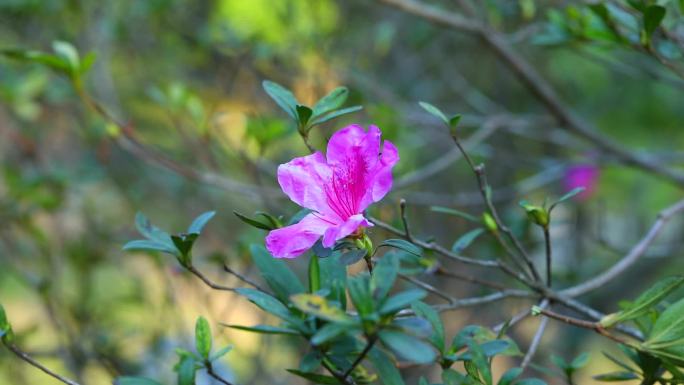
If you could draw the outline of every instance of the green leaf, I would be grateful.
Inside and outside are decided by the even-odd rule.
[[[478,346],[478,350],[480,351],[488,358],[495,357],[493,356],[506,352],[510,348],[512,344],[507,340],[490,340],[492,341],[487,341],[480,344],[475,344]],[[472,352],[469,350],[455,357],[458,360],[472,360]]]
[[[435,352],[432,347],[416,337],[395,331],[383,330],[379,332],[380,340],[394,352],[405,359],[416,363],[423,364],[431,363],[435,360],[436,356]]]
[[[311,126],[318,125],[338,117],[344,115],[358,111],[364,108],[361,106],[353,106],[349,107],[335,111],[329,113],[315,118],[311,124]]]
[[[644,18],[643,22],[646,35],[649,39],[661,23],[666,15],[666,11],[665,7],[658,5],[649,5],[644,12]]]
[[[266,325],[257,325],[249,327],[249,326],[238,325],[222,324],[224,326],[229,327],[235,329],[257,333],[262,334],[268,334],[291,335],[299,335],[299,332],[291,329]]]
[[[448,118],[446,116],[440,109],[429,103],[421,101],[419,104],[423,109],[432,115],[438,118],[448,126],[450,126],[450,122]]]
[[[199,234],[181,234],[179,235],[172,235],[171,239],[176,248],[180,254],[181,258],[178,258],[184,266],[190,265],[191,259],[191,250]]]
[[[317,331],[311,338],[311,343],[314,345],[320,345],[329,341],[339,336],[352,329],[351,325],[344,323],[328,323]]]
[[[466,233],[457,240],[455,242],[452,247],[452,251],[457,254],[462,252],[464,250],[478,237],[485,231],[483,228],[477,228]]]
[[[335,378],[330,376],[314,373],[305,372],[295,369],[285,369],[289,372],[296,375],[313,382],[317,384],[333,385],[342,384]]]
[[[618,323],[637,318],[647,314],[649,310],[661,302],[665,297],[678,288],[684,283],[684,277],[680,276],[668,277],[659,281],[644,292],[635,300],[620,312],[611,314],[603,318],[600,322],[603,327],[610,327]]]
[[[74,46],[71,43],[63,41],[55,41],[52,43],[52,47],[56,54],[65,60],[68,65],[70,74],[73,75],[80,73],[80,61],[78,52]]]
[[[579,194],[585,190],[585,187],[576,187],[564,195],[560,197],[557,201],[552,204],[549,209],[549,212],[557,205],[566,201]]]
[[[313,112],[309,107],[302,105],[297,105],[296,108],[297,117],[300,125],[302,127],[306,126],[313,113]]]
[[[292,314],[279,300],[267,294],[257,290],[248,288],[237,288],[236,292],[245,297],[263,310],[277,316],[282,319],[288,320],[292,319]]]
[[[89,52],[83,57],[79,70],[80,74],[83,75],[87,73],[95,62],[96,58],[96,56],[95,52]]]
[[[383,247],[383,246],[396,248],[418,256],[422,256],[422,249],[408,241],[401,239],[389,239],[382,242],[378,247]]]
[[[248,217],[236,211],[233,211],[234,215],[236,215],[239,219],[248,224],[259,229],[265,230],[269,231],[274,229],[274,228],[271,224],[267,224],[257,220]]]
[[[297,277],[287,266],[283,260],[273,258],[263,246],[252,244],[250,250],[255,264],[259,270],[262,276],[268,285],[273,291],[276,297],[286,304],[292,295],[302,293],[306,291],[300,280]]]
[[[434,346],[441,352],[443,352],[445,348],[445,335],[444,326],[438,313],[434,308],[420,301],[414,301],[411,306],[416,315],[425,319],[432,325],[432,332],[429,339]]]
[[[188,234],[200,234],[207,223],[215,216],[216,212],[214,211],[209,211],[200,215],[196,218],[194,220],[189,227],[187,231]]]
[[[547,385],[546,382],[536,378],[527,378],[529,379],[524,379],[515,383],[515,385]]]
[[[346,295],[347,279],[347,269],[343,266],[340,265],[340,255],[338,254],[319,261],[320,268],[321,286],[323,289],[327,289],[331,292],[327,297],[332,301],[338,302],[343,310],[346,309],[347,293]]]
[[[510,369],[503,374],[499,380],[498,385],[511,385],[516,378],[519,377],[522,372],[522,368],[516,367]]]
[[[575,370],[579,369],[587,365],[588,362],[590,357],[588,353],[584,352],[579,355],[573,359],[574,360],[570,363],[570,367],[571,367]]]
[[[472,215],[462,211],[450,208],[439,206],[431,206],[430,209],[431,211],[445,214],[454,215],[475,223],[480,223],[480,220],[476,217]]]
[[[123,251],[132,251],[136,250],[147,251],[158,251],[163,252],[174,255],[178,255],[178,250],[174,247],[169,247],[168,245],[159,243],[159,242],[148,240],[134,240],[126,243],[123,247]]]
[[[563,358],[554,354],[551,355],[551,360],[555,366],[556,366],[564,371],[566,371],[569,367],[568,365]]]
[[[348,96],[349,92],[346,87],[338,87],[333,90],[328,94],[322,98],[314,105],[313,112],[314,116],[318,116],[339,108],[346,100]]]
[[[401,375],[389,356],[379,349],[374,348],[369,352],[368,357],[378,373],[378,376],[384,385],[405,385]]]
[[[364,316],[372,313],[374,309],[374,302],[370,290],[368,277],[362,275],[358,275],[348,280],[348,285],[349,295],[355,307],[360,315]]]
[[[321,285],[320,268],[318,255],[313,254],[315,255],[311,255],[310,260],[308,272],[309,278],[309,292],[314,293],[321,289]]]
[[[631,372],[623,371],[614,372],[593,376],[593,378],[599,381],[608,382],[619,382],[631,380],[635,380],[640,377],[636,374]]]
[[[456,371],[451,369],[447,369],[442,372],[442,379],[445,385],[480,385],[480,382],[475,380],[470,377],[467,377],[460,373]]]
[[[671,305],[661,313],[654,324],[646,341],[642,343],[642,347],[655,355],[673,359],[684,364],[684,297],[682,299]]]
[[[633,368],[628,364],[619,359],[612,355],[606,352],[602,352],[604,356],[616,364],[620,366],[628,371],[634,371],[634,368]]]
[[[62,71],[68,73],[70,68],[68,63],[64,58],[54,55],[38,51],[19,49],[1,49],[0,54],[1,54],[14,59],[38,63],[59,71]]]
[[[294,95],[291,91],[276,83],[271,81],[265,80],[262,85],[267,94],[293,119],[297,120],[296,108],[299,103]]]
[[[160,383],[154,380],[147,378],[142,377],[122,376],[124,377],[119,377],[114,380],[114,385],[161,385]]]
[[[470,342],[468,351],[471,355],[471,361],[476,367],[482,379],[486,385],[492,385],[493,380],[490,365],[490,363],[481,346],[476,343]],[[489,342],[495,342],[494,340]]]
[[[335,306],[326,300],[326,298],[319,295],[302,293],[302,294],[293,295],[291,298],[293,305],[302,311],[328,321],[348,324],[353,323],[353,319],[341,309]]]
[[[397,294],[392,296],[385,301],[380,308],[379,312],[382,314],[389,314],[394,313],[408,306],[412,303],[420,300],[424,298],[428,293],[423,290],[419,289],[410,289]]]
[[[460,114],[458,115],[456,115],[449,119],[449,125],[451,128],[452,129],[456,128],[462,117]]]
[[[342,254],[340,258],[340,263],[344,265],[350,265],[355,263],[362,259],[367,253],[366,250],[354,249],[355,250],[350,250]]]
[[[233,346],[229,345],[222,348],[217,351],[209,357],[209,361],[213,362],[220,358],[224,356],[233,349]]]
[[[371,276],[370,283],[370,289],[374,298],[381,300],[385,298],[394,284],[399,270],[399,262],[395,255],[388,253],[379,260],[373,269],[375,273]]]
[[[162,245],[166,245],[168,249],[173,250],[175,254],[175,247],[168,233],[160,229],[153,225],[145,215],[138,211],[135,218],[135,224],[137,229],[141,235],[150,240],[158,243]]]
[[[204,358],[205,360],[209,358],[212,346],[212,339],[210,327],[208,321],[203,317],[201,316],[197,318],[195,328],[195,339],[196,349],[200,356]]]
[[[176,369],[178,376],[178,385],[195,385],[195,381],[196,369],[194,357],[186,356],[181,359],[179,364]]]

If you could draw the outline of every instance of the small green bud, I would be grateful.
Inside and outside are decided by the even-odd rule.
[[[536,224],[544,228],[548,227],[550,220],[549,214],[547,210],[543,207],[537,206],[532,205],[525,202],[521,202],[520,205],[526,212],[529,219]]]
[[[487,230],[491,232],[495,232],[499,229],[496,222],[492,215],[485,211],[482,215],[482,222]]]

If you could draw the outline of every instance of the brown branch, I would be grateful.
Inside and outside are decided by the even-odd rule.
[[[34,359],[26,353],[13,344],[6,344],[7,348],[18,357],[29,364],[42,371],[52,377],[68,385],[80,385],[75,381],[67,378],[52,371]]]
[[[612,140],[599,133],[587,122],[566,106],[554,89],[518,51],[511,46],[503,35],[484,24],[449,11],[414,0],[378,0],[433,23],[471,34],[480,37],[493,51],[501,60],[508,64],[511,70],[530,91],[567,130],[618,157],[623,163],[657,175],[679,186],[684,187],[684,174],[678,171],[662,167],[656,162],[633,153]]]
[[[659,213],[656,220],[650,229],[642,239],[632,248],[628,254],[610,268],[602,273],[580,284],[561,291],[560,293],[566,296],[575,297],[582,295],[599,288],[608,283],[623,273],[638,261],[662,230],[665,225],[671,218],[684,210],[684,198]]]
[[[213,369],[213,364],[212,366],[211,362],[207,362],[205,366],[207,371],[207,374],[219,382],[225,385],[234,385],[217,374],[216,374]]]
[[[234,291],[237,289],[230,287],[224,286],[216,283],[212,281],[201,272],[191,265],[187,266],[184,266],[189,272],[196,276],[208,286],[213,289],[223,291]]]
[[[413,242],[413,238],[412,238],[406,214],[406,200],[402,198],[400,201],[400,211],[401,217],[405,232],[405,237],[409,242]]]
[[[546,309],[537,308],[533,310],[545,316],[568,324],[574,326],[592,330],[603,336],[623,345],[630,346],[629,342],[608,332],[599,322],[591,322],[560,314]]]

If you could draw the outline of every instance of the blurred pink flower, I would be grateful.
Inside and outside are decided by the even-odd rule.
[[[590,164],[579,164],[569,167],[566,171],[564,179],[565,189],[568,191],[578,187],[585,187],[584,191],[577,195],[577,199],[585,200],[591,197],[595,192],[599,176],[599,168]]]
[[[369,227],[373,225],[363,216],[363,211],[372,203],[381,200],[392,187],[392,168],[399,159],[396,147],[390,141],[384,141],[381,152],[381,132],[378,127],[371,125],[367,132],[360,125],[351,125],[340,130],[333,135],[328,143],[326,157],[320,151],[308,156],[296,158],[278,168],[278,181],[284,193],[295,203],[313,211],[296,224],[271,231],[265,239],[267,249],[275,258],[294,258],[305,252],[322,236],[322,246],[331,248],[336,241],[356,232],[361,227]]]

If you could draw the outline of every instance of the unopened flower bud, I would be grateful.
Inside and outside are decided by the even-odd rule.
[[[550,220],[549,213],[545,208],[521,202],[521,206],[526,212],[529,219],[536,224],[544,228],[548,227]]]
[[[482,222],[487,230],[491,232],[495,232],[499,229],[496,222],[492,215],[485,211],[482,215]]]

